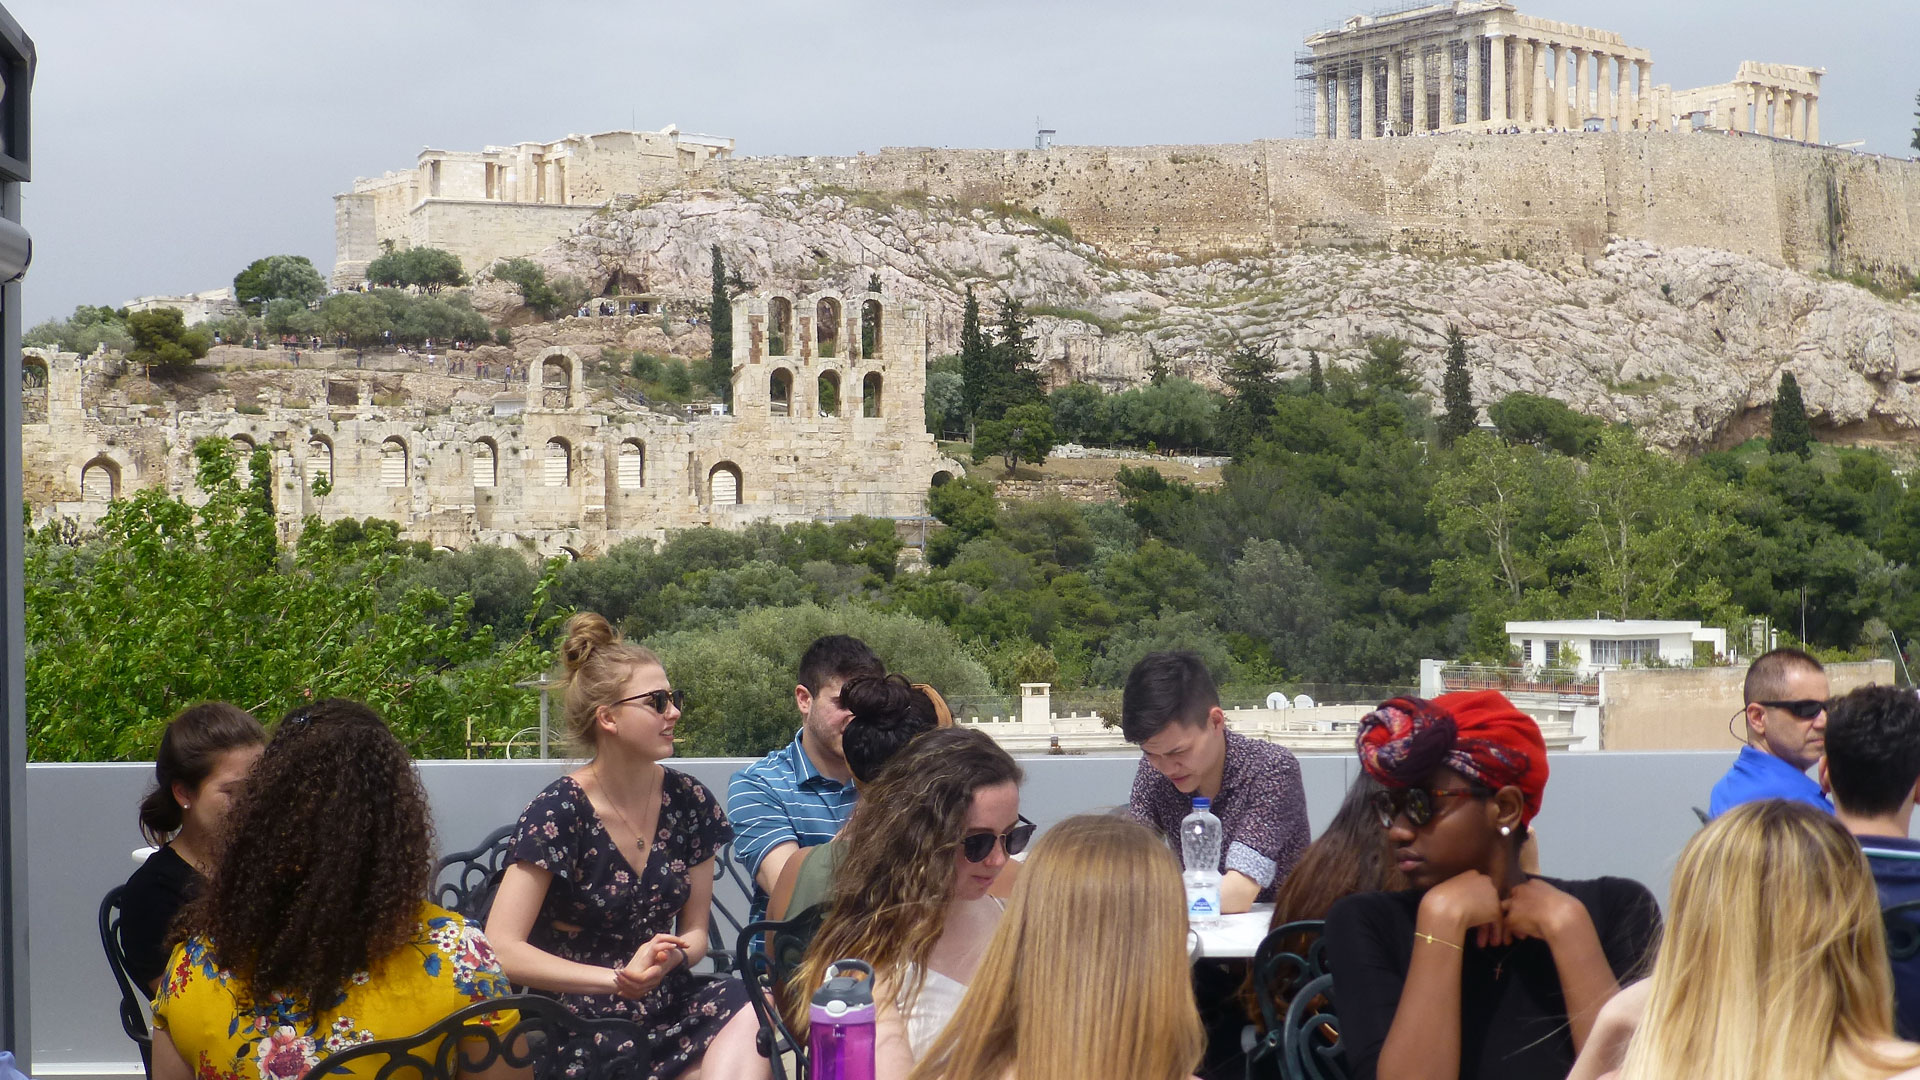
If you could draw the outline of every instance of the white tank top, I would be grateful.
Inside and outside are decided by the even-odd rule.
[[[956,1012],[967,988],[965,984],[938,972],[928,970],[918,995],[910,1000],[902,998],[898,1005],[906,1024],[909,1047],[916,1063],[923,1058],[936,1038]]]

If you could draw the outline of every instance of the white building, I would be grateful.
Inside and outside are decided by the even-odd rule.
[[[1558,667],[1563,650],[1571,650],[1578,662],[1570,666],[1577,675],[1655,663],[1678,667],[1692,667],[1697,643],[1706,642],[1715,654],[1727,654],[1725,629],[1703,626],[1697,621],[1663,620],[1590,620],[1509,621],[1505,626],[1513,647],[1518,651],[1521,666],[1532,668]]]

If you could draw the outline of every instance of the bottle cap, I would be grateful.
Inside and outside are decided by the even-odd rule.
[[[1192,798],[1192,805],[1195,811],[1206,810],[1210,809],[1210,798],[1203,796],[1196,796]]]

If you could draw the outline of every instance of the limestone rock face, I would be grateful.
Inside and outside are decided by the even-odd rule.
[[[661,297],[703,303],[709,292],[712,244],[755,289],[864,291],[874,274],[888,296],[925,304],[931,355],[957,350],[964,287],[971,284],[990,323],[1001,296],[1011,294],[1036,311],[1037,354],[1054,384],[1083,379],[1116,390],[1145,380],[1154,353],[1177,373],[1216,385],[1225,358],[1239,342],[1272,345],[1286,370],[1302,375],[1314,351],[1328,367],[1357,365],[1371,336],[1406,338],[1419,380],[1437,399],[1447,326],[1456,324],[1467,337],[1476,399],[1484,406],[1515,390],[1550,395],[1588,414],[1632,424],[1655,443],[1676,448],[1706,446],[1760,430],[1782,370],[1794,371],[1815,425],[1835,438],[1912,441],[1920,424],[1920,301],[1889,302],[1861,288],[1725,252],[1616,239],[1592,265],[1539,266],[1519,261],[1318,250],[1196,262],[1138,249],[1119,257],[1051,230],[1045,222],[945,201],[788,188],[756,196],[691,191],[599,215],[539,257],[551,271],[603,282],[616,272],[635,275]]]

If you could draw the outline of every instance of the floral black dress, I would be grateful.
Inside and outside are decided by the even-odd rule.
[[[714,857],[734,836],[722,808],[705,787],[687,774],[664,768],[658,824],[644,872],[637,879],[630,862],[617,847],[577,781],[564,775],[537,795],[522,814],[506,862],[523,862],[548,870],[553,876],[528,943],[563,959],[610,969],[628,963],[640,946],[657,933],[671,933],[691,890],[690,869]],[[652,1049],[652,1080],[675,1076],[702,1053],[730,1018],[748,1006],[745,988],[737,979],[701,980],[682,967],[675,967],[653,991],[637,1000],[606,994],[561,994],[558,998],[580,1015],[630,1018],[644,1029]]]

